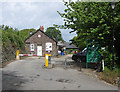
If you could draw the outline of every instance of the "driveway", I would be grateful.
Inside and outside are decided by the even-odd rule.
[[[108,84],[103,81],[99,80],[97,77],[91,76],[87,74],[87,73],[91,74],[85,69],[84,69],[81,71],[80,72],[78,67],[77,69],[74,65],[74,62],[70,59],[67,61],[72,62],[66,67],[68,68],[64,69],[64,61],[67,56],[61,56],[63,57],[56,58],[52,58],[52,63],[54,63],[55,67],[53,68],[45,68],[43,67],[45,60],[45,58],[43,57],[30,57],[22,60],[18,60],[9,64],[5,67],[3,68],[3,72],[2,79],[3,87],[2,85],[3,90],[118,90],[118,87]]]

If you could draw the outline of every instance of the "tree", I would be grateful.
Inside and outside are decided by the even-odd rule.
[[[26,29],[20,30],[19,34],[20,38],[24,39],[23,40],[24,42],[27,38],[28,37],[37,30],[32,28],[30,29]]]
[[[77,34],[77,39],[73,38],[73,42],[75,42],[75,39],[78,42],[83,43],[88,39],[92,39],[97,40],[102,47],[106,47],[106,50],[110,53],[112,53],[113,49],[112,50],[113,41],[113,37],[112,39],[113,33],[113,28],[114,30],[114,36],[116,40],[114,41],[115,43],[115,52],[118,56],[120,53],[120,49],[116,46],[120,46],[120,25],[120,7],[120,2],[116,2],[116,5],[114,11],[114,18],[112,10],[113,11],[111,7],[110,2],[74,2],[76,3],[72,2],[68,3],[69,2],[64,2],[64,5],[68,8],[64,10],[64,13],[60,13],[58,10],[58,12],[63,19],[64,17],[64,25],[58,27],[66,28],[74,30],[70,32],[76,32]],[[110,58],[109,60],[111,60]],[[120,58],[119,59],[120,61]]]
[[[1,25],[0,27],[0,31],[2,31],[2,62],[3,62],[15,59],[16,52],[18,44],[20,47],[22,43],[21,44],[21,40],[18,40],[18,36],[17,33],[18,35],[18,30],[17,29],[13,29],[12,27]]]
[[[2,37],[0,33],[0,38],[2,38],[2,43],[1,42],[0,44],[2,44],[2,63],[3,62],[15,59],[16,51],[18,47],[20,51],[20,53],[25,53],[25,39],[31,35],[30,32],[32,32],[32,33],[36,31],[35,29],[24,29],[19,31],[19,30],[15,28],[15,29],[11,27],[2,25],[0,27],[0,32],[2,33]]]
[[[80,39],[78,36],[75,36],[74,38],[69,41],[72,41],[72,44],[74,44],[82,51],[86,46],[86,41],[82,41],[82,43]]]
[[[45,32],[48,36],[52,38],[58,42],[59,41],[64,41],[61,34],[61,31],[58,30],[54,27],[50,27],[48,28],[47,28],[46,32]]]

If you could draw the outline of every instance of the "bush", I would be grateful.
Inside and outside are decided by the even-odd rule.
[[[105,66],[108,66],[106,67],[112,70],[113,59],[112,54],[113,56],[113,53],[108,50],[108,46],[106,46],[105,49],[106,50],[100,49],[99,52],[103,58],[105,62]],[[119,65],[117,64],[118,56],[117,58],[116,53],[114,53],[114,60],[115,62],[114,61],[115,65]]]
[[[116,67],[115,69],[111,71],[109,68],[105,67],[103,72],[100,73],[100,75],[101,79],[102,79],[108,82],[109,83],[114,84],[118,83],[118,80],[117,80],[120,73],[120,71],[119,73],[120,69]]]

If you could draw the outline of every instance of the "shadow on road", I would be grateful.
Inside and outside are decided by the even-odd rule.
[[[8,72],[4,71],[2,73],[2,90],[16,90],[20,88],[21,86],[21,84],[23,84],[29,80],[23,78],[23,76],[18,76],[16,72],[12,72],[6,71]]]

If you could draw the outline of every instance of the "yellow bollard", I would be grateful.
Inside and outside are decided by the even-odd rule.
[[[48,64],[51,64],[51,54],[48,54]]]
[[[48,54],[45,54],[45,66],[48,67]]]
[[[21,59],[19,57],[19,50],[17,50],[16,53],[16,60],[17,60]]]

